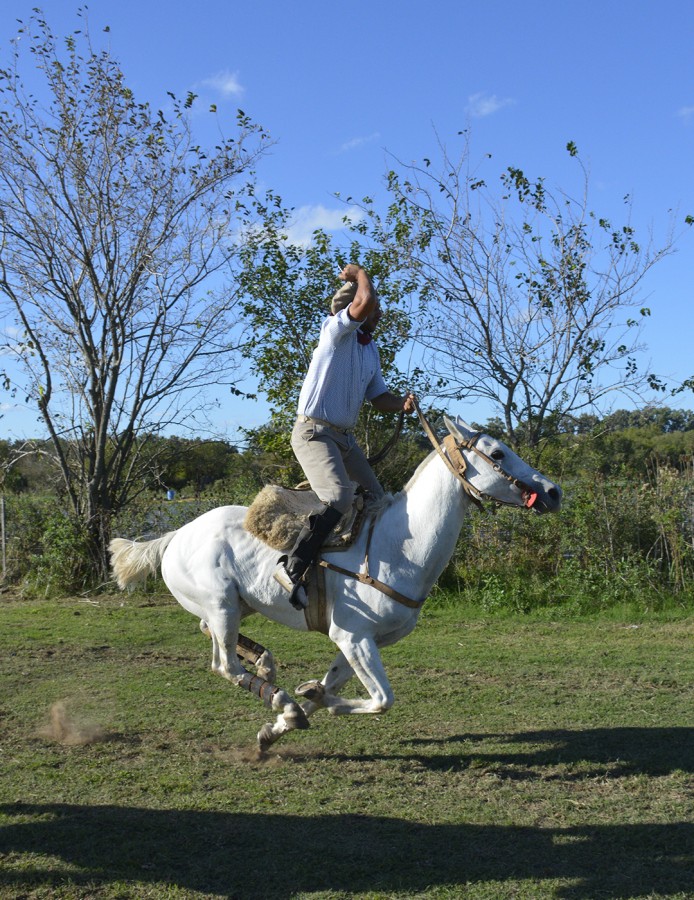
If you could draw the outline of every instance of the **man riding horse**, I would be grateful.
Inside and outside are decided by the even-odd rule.
[[[309,605],[302,578],[318,554],[322,544],[341,518],[352,508],[355,482],[375,497],[383,496],[383,490],[353,433],[362,404],[366,399],[378,410],[384,412],[415,411],[414,395],[397,396],[389,391],[383,379],[378,350],[372,338],[382,314],[379,299],[367,271],[355,264],[348,264],[338,276],[345,282],[332,299],[330,315],[323,321],[318,345],[315,350],[299,397],[298,414],[291,436],[291,446],[311,487],[323,505],[322,509],[309,517],[289,554],[281,557],[274,577],[289,593],[290,602],[296,609],[304,609]]]

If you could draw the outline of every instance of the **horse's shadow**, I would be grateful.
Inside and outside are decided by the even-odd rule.
[[[288,898],[297,894],[328,891],[358,894],[373,892],[423,893],[437,887],[450,888],[468,883],[556,879],[553,896],[565,900],[678,894],[689,897],[694,886],[694,824],[691,820],[661,824],[590,824],[561,828],[458,823],[430,825],[381,816],[333,815],[315,816],[53,804],[11,804],[0,808],[9,822],[0,833],[0,851],[12,858],[35,855],[61,860],[60,870],[44,865],[0,872],[0,883],[19,893],[30,887],[54,887],[63,883],[65,866],[69,866],[71,884],[92,891],[108,884],[152,884],[235,898]],[[615,777],[639,774],[658,776],[676,771],[694,772],[694,728],[550,730],[510,734],[461,734],[442,739],[422,737],[401,742],[401,747],[446,747],[446,753],[404,751],[387,758],[407,759],[432,769],[463,769],[483,761],[516,778],[554,778],[550,768],[561,763],[562,779],[589,778],[596,771]]]
[[[0,884],[20,895],[30,888],[58,888],[67,876],[72,887],[91,893],[106,885],[156,885],[157,890],[179,889],[232,898],[284,898],[321,891],[359,895],[377,891],[418,895],[438,887],[453,889],[466,883],[556,879],[553,896],[567,900],[677,894],[689,896],[694,882],[694,823],[686,823],[551,828],[466,824],[425,825],[391,818],[342,815],[303,817],[289,815],[49,804],[0,806],[0,812],[14,820],[0,834],[0,853],[56,858],[69,867],[69,876],[46,863],[15,871],[5,868],[0,874]]]
[[[443,754],[418,753],[414,756],[425,768],[442,769],[464,769],[471,765],[486,764],[512,778],[577,780],[593,777],[597,774],[611,779],[639,774],[661,776],[675,771],[694,772],[694,727],[643,728],[635,727],[615,727],[577,730],[553,729],[503,734],[487,733],[462,734],[440,738],[419,737],[402,741],[403,746],[445,747],[451,751]],[[562,766],[561,771],[555,774],[546,770],[554,766]]]

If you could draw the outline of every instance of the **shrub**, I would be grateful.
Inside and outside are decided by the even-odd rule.
[[[55,596],[69,594],[83,590],[90,584],[93,570],[93,561],[91,544],[87,530],[83,523],[60,511],[52,511],[46,519],[40,541],[40,551],[32,555],[31,565],[24,579],[24,592],[31,596]]]

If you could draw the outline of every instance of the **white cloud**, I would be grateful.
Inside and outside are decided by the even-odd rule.
[[[243,95],[245,88],[240,84],[238,73],[232,73],[227,70],[223,70],[215,75],[205,79],[201,83],[202,86],[212,89],[225,97]]]
[[[686,106],[679,109],[677,114],[683,121],[687,123],[694,118],[694,106]]]
[[[483,118],[494,114],[503,108],[514,104],[515,101],[511,98],[500,98],[493,94],[489,94],[485,92],[479,92],[468,97],[468,102],[467,111],[472,118]]]
[[[359,148],[367,144],[372,143],[380,138],[380,132],[376,132],[368,136],[356,137],[342,144],[340,148],[340,152],[349,152]]]
[[[317,228],[327,232],[339,231],[345,227],[343,219],[347,216],[351,221],[356,222],[362,219],[364,214],[358,207],[352,206],[345,208],[329,209],[321,205],[306,205],[296,210],[288,231],[288,241],[293,244],[306,246],[311,243],[313,233]]]

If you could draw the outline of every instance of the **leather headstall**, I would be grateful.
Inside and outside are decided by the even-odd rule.
[[[517,505],[507,501],[500,500],[474,488],[467,479],[467,461],[461,450],[468,450],[474,453],[486,462],[507,481],[515,486],[523,493],[532,493],[532,489],[527,485],[504,470],[499,464],[477,446],[477,442],[483,433],[475,431],[470,438],[463,440],[458,440],[451,434],[447,435],[440,443],[416,400],[415,406],[420,422],[432,445],[454,476],[460,481],[467,496],[480,510],[485,510],[481,500],[488,500],[497,505]]]

